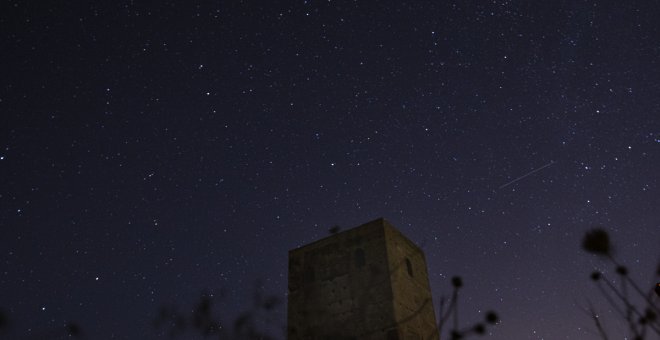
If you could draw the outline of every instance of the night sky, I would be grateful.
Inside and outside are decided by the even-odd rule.
[[[215,295],[214,313],[228,324],[251,305],[255,289],[284,301],[258,326],[265,330],[285,327],[288,250],[327,236],[335,224],[344,230],[383,216],[425,251],[435,305],[451,291],[451,276],[461,275],[460,322],[467,326],[482,319],[488,309],[497,311],[501,324],[489,328],[490,339],[599,339],[594,324],[580,308],[592,300],[611,336],[621,339],[626,329],[588,279],[595,267],[612,274],[612,266],[581,250],[580,240],[588,229],[600,225],[610,232],[619,260],[627,264],[634,279],[646,288],[654,285],[660,246],[660,5],[654,1],[219,1],[151,2],[134,0],[77,2],[3,1],[0,9],[0,309],[9,321],[9,337],[49,338],[63,335],[66,322],[76,322],[86,337],[100,339],[167,338],[168,330],[151,325],[162,305],[176,305],[189,312],[203,292]]]

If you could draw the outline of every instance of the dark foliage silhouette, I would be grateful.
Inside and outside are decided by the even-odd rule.
[[[630,334],[634,340],[647,339],[650,333],[660,337],[660,322],[658,318],[660,311],[653,299],[658,300],[658,298],[653,296],[653,290],[660,298],[660,283],[643,290],[630,276],[629,269],[624,265],[618,262],[613,253],[608,232],[601,228],[597,228],[587,232],[582,241],[582,247],[585,251],[602,257],[612,265],[618,280],[612,280],[601,271],[594,271],[590,277],[607,303],[626,323]],[[593,305],[589,302],[588,307],[583,308],[591,317],[600,336],[606,340],[610,338]],[[642,307],[634,303],[635,300],[643,301]],[[660,263],[655,275],[660,277]],[[614,284],[618,281],[619,285]]]
[[[196,334],[207,338],[245,340],[264,340],[277,339],[258,327],[259,322],[269,318],[268,314],[274,313],[276,308],[283,303],[277,296],[263,296],[258,288],[254,288],[253,303],[250,309],[239,314],[233,322],[226,324],[212,313],[215,300],[215,296],[205,293],[201,294],[200,298],[193,308],[191,313],[181,313],[176,307],[168,306],[162,306],[153,326],[158,329],[164,328],[169,329],[170,338],[186,334]],[[283,326],[274,325],[283,330]],[[257,283],[257,287],[261,286]]]
[[[459,327],[458,307],[459,303],[459,291],[463,286],[463,281],[461,277],[456,276],[451,279],[451,281],[453,288],[452,296],[445,312],[445,298],[442,296],[439,306],[439,311],[438,332],[442,335],[443,328],[449,319],[452,319],[453,325],[449,332],[449,338],[453,340],[464,339],[473,334],[484,335],[487,329],[487,325],[496,325],[499,321],[498,315],[492,311],[487,312],[485,316],[485,323],[481,322],[475,324],[464,328]]]
[[[582,246],[584,250],[591,253],[599,255],[609,256],[611,252],[611,246],[608,233],[603,229],[598,228],[588,231],[583,239]]]

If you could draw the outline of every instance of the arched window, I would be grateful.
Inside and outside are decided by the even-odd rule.
[[[359,248],[355,250],[355,255],[354,253],[355,259],[355,264],[357,268],[362,268],[366,263],[364,250],[361,248]]]
[[[407,258],[405,258],[405,261],[408,275],[411,277],[413,277],[413,270],[411,261]]]

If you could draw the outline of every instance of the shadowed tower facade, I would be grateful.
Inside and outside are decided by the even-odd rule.
[[[439,339],[431,295],[425,258],[423,252],[389,223],[381,218],[289,251],[288,340],[347,340],[351,339],[406,340]]]

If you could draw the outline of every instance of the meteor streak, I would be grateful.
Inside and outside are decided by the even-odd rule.
[[[548,163],[525,174],[499,187],[498,190],[506,187],[529,176],[541,170],[554,164],[556,162],[552,161]]]

